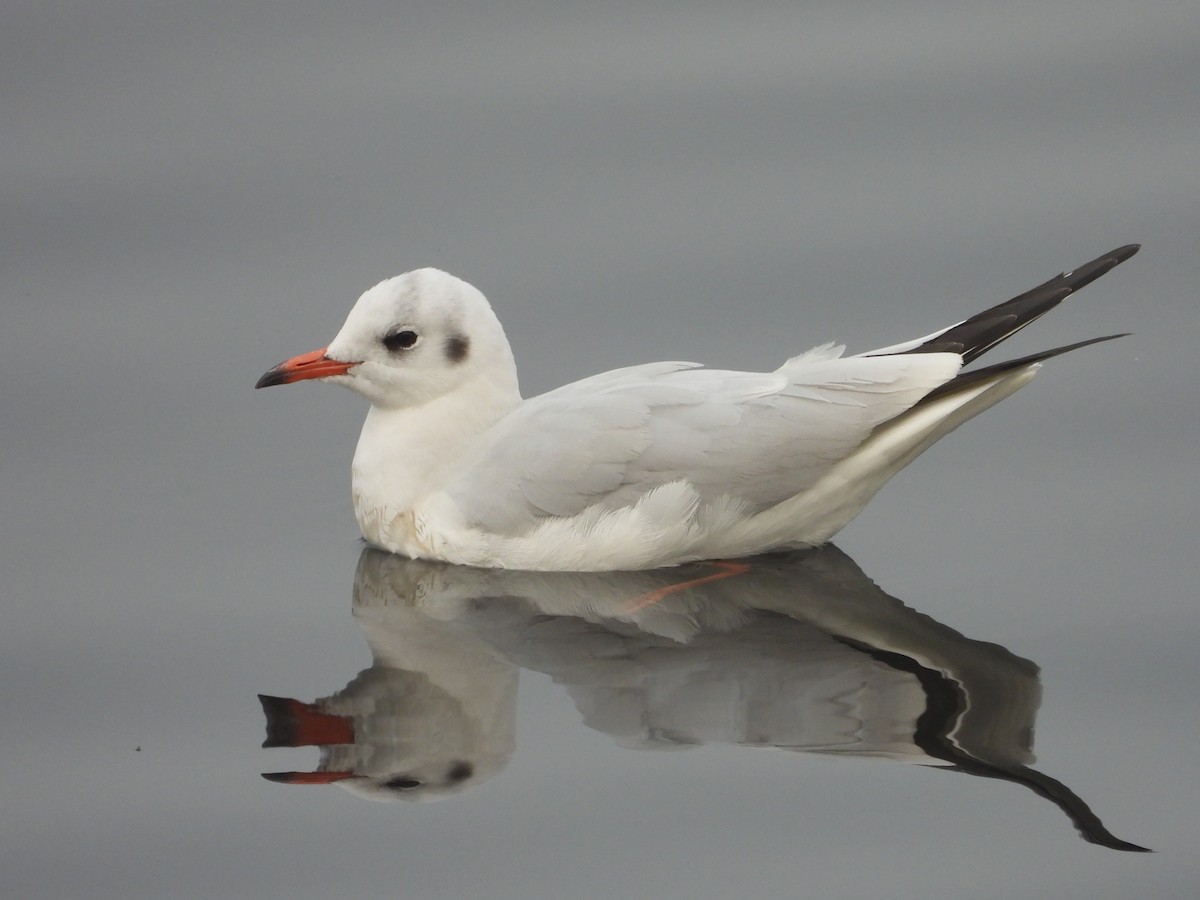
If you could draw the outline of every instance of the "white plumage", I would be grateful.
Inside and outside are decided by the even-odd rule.
[[[1132,244],[963,322],[920,339],[850,357],[833,344],[816,347],[768,373],[720,371],[682,362],[651,363],[596,375],[522,401],[513,358],[503,329],[481,292],[445,272],[425,268],[385,281],[363,294],[330,347],[286,361],[262,377],[258,387],[316,377],[351,387],[372,401],[352,467],[356,517],[368,542],[404,555],[478,566],[550,570],[639,569],[823,543],[854,517],[888,479],[938,438],[1027,383],[1043,359],[1067,347],[960,376],[960,367],[1137,251]]]

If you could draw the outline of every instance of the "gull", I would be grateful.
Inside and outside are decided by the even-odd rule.
[[[1125,335],[1102,336],[966,372],[963,367],[1138,251],[1131,243],[996,306],[924,337],[854,355],[834,343],[818,346],[765,373],[718,370],[687,362],[658,362],[618,369],[580,380],[527,400],[521,397],[512,350],[493,309],[479,289],[445,272],[425,267],[384,281],[362,294],[329,346],[288,359],[261,376],[256,388],[313,379],[350,387],[371,402],[352,463],[352,502],[362,534],[370,544],[405,556],[481,567],[552,571],[638,570],[821,545],[853,519],[888,480],[941,437],[1028,383],[1048,357]]]

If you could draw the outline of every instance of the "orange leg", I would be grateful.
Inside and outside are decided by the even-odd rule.
[[[746,563],[730,561],[716,561],[711,564],[720,571],[710,575],[674,584],[645,593],[634,599],[626,610],[631,613],[661,601],[671,594],[690,588],[736,576],[749,571],[750,565]]]

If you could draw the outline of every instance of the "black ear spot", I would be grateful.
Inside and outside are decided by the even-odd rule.
[[[473,767],[469,762],[463,761],[458,761],[451,766],[446,775],[447,782],[452,783],[458,783],[468,779],[473,775],[474,771]]]
[[[466,336],[460,335],[453,335],[446,340],[444,348],[447,359],[454,364],[458,364],[464,361],[469,354],[470,346],[470,341]]]

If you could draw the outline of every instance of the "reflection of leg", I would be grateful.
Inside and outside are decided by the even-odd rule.
[[[633,600],[627,608],[627,612],[634,612],[661,601],[671,594],[679,591],[739,575],[749,571],[750,565],[746,563],[729,561],[716,561],[710,564],[719,571],[710,575],[670,585],[641,595]]]

